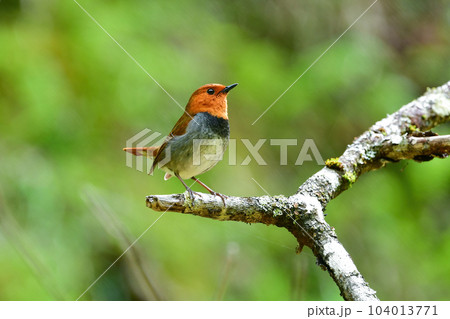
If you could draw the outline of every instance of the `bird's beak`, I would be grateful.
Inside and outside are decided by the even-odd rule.
[[[218,93],[227,93],[232,89],[238,85],[238,83],[233,83],[235,84],[232,84],[228,86],[227,86],[222,90]]]

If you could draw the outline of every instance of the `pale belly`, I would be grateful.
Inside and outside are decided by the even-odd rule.
[[[208,139],[200,140],[197,144],[193,141],[192,146],[181,151],[178,149],[175,151],[171,150],[171,159],[165,165],[160,167],[163,170],[172,175],[177,172],[182,179],[188,179],[201,174],[207,171],[216,165],[222,158],[228,144],[228,139],[217,138],[215,139]]]

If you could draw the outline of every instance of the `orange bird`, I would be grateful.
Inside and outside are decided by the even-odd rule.
[[[174,176],[178,178],[187,190],[192,200],[194,200],[194,192],[185,184],[184,179],[192,179],[206,189],[213,195],[220,196],[224,204],[226,196],[214,191],[195,177],[211,169],[221,160],[229,141],[229,126],[227,110],[227,93],[239,84],[236,83],[228,86],[217,84],[208,84],[201,87],[194,92],[187,103],[184,113],[177,122],[161,146],[132,148],[124,148],[124,150],[138,156],[147,156],[154,159],[150,172],[151,175],[157,165],[166,172],[164,179],[166,180]]]

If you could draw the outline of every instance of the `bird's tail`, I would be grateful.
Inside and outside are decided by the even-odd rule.
[[[143,156],[150,157],[154,158],[156,156],[159,149],[159,146],[153,146],[151,147],[143,147],[127,148],[123,148],[123,150],[132,154],[136,156]]]

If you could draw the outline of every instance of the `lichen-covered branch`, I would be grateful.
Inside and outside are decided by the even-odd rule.
[[[311,248],[322,268],[327,270],[338,286],[345,300],[377,300],[375,293],[364,280],[348,253],[339,241],[333,228],[325,222],[323,213],[329,201],[351,186],[361,174],[382,167],[387,163],[404,159],[427,160],[437,157],[446,157],[449,152],[449,136],[437,136],[432,133],[422,133],[439,124],[450,120],[450,82],[438,88],[429,90],[420,98],[404,106],[397,112],[374,124],[370,129],[354,140],[340,157],[327,160],[326,166],[303,183],[293,196],[231,197],[227,198],[225,207],[220,198],[211,195],[201,194],[192,202],[186,194],[162,195],[147,196],[147,206],[157,211],[170,211],[210,218],[222,221],[239,221],[249,223],[261,223],[285,228],[295,236],[299,244],[299,251],[305,246]]]
[[[375,123],[372,127],[357,138],[347,148],[340,157],[327,160],[326,167],[314,175],[299,187],[298,193],[307,193],[317,197],[325,208],[329,201],[337,196],[355,182],[360,175],[371,170],[380,168],[390,161],[384,154],[383,148],[392,145],[400,145],[405,138],[419,131],[423,132],[450,120],[450,81],[440,87],[428,90],[424,95],[404,106],[398,111]]]
[[[415,136],[405,136],[400,140],[393,143],[384,145],[380,151],[381,156],[387,160],[396,161],[407,159],[412,159],[418,161],[425,161],[433,159],[434,157],[445,158],[450,154],[450,135],[438,136],[427,136],[426,135],[421,137]]]
[[[170,211],[210,218],[222,221],[239,221],[247,223],[261,223],[285,228],[295,236],[299,243],[299,251],[305,246],[310,247],[318,259],[318,263],[322,268],[327,270],[338,285],[345,300],[377,300],[375,293],[368,285],[358,271],[350,256],[338,240],[333,228],[325,222],[321,203],[314,197],[308,195],[296,194],[292,196],[230,197],[226,198],[226,207],[224,207],[222,201],[219,197],[207,194],[201,194],[196,196],[193,204],[190,199],[187,194],[159,195],[153,195],[147,196],[147,206],[157,211]]]

